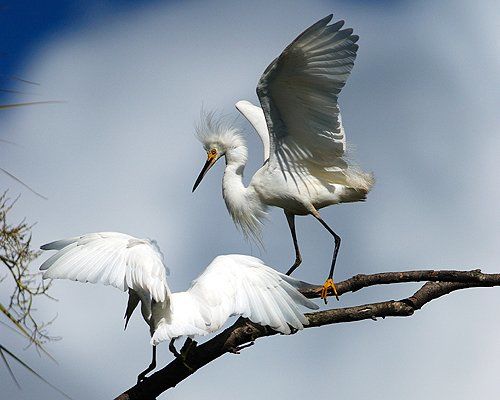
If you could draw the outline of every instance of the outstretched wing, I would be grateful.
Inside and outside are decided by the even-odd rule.
[[[113,232],[101,232],[88,234],[78,237],[52,242],[41,247],[42,250],[59,250],[41,265],[40,270],[45,270],[43,278],[76,280],[82,282],[99,283],[113,286],[123,291],[131,289],[140,294],[145,293],[157,302],[163,302],[168,299],[170,292],[166,279],[166,271],[161,253],[154,242],[146,239],[139,239],[125,234]]]
[[[264,114],[262,108],[254,105],[251,102],[244,100],[236,102],[235,106],[239,112],[243,115],[254,128],[259,136],[261,140],[263,145],[264,161],[265,162],[269,159],[270,151],[270,140],[269,133],[266,122]]]
[[[200,277],[195,280],[188,292],[201,303],[209,309],[211,316],[210,331],[214,331],[220,328],[231,315],[240,315],[247,318],[256,323],[269,326],[275,330],[285,334],[290,334],[291,328],[300,329],[309,322],[299,307],[303,306],[312,309],[318,309],[317,305],[303,296],[294,285],[300,283],[292,278],[283,279],[281,274],[266,265],[260,260],[251,256],[235,255],[217,256]]]
[[[277,165],[284,171],[301,174],[312,168],[328,171],[347,168],[347,164],[342,158],[345,151],[345,139],[337,99],[350,73],[356,56],[358,36],[352,34],[352,29],[341,29],[345,21],[339,21],[329,25],[332,14],[313,25],[296,38],[267,68],[261,77],[257,87],[257,93],[263,109],[270,135],[270,165]]]

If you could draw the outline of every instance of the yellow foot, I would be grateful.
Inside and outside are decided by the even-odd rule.
[[[332,278],[328,278],[325,282],[322,288],[321,293],[321,297],[327,305],[327,301],[328,289],[331,288],[337,300],[339,300],[338,294],[337,291],[336,286]]]

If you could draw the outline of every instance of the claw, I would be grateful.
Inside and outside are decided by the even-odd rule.
[[[140,374],[139,374],[137,378],[137,384],[138,384],[146,380],[146,374],[148,373],[144,373],[144,372]]]
[[[331,288],[333,293],[338,301],[339,299],[337,291],[336,286],[332,278],[328,278],[325,282],[322,288],[320,297],[324,300],[325,304],[327,304],[328,289]]]
[[[156,367],[156,346],[153,346],[153,351],[152,360],[150,364],[147,369],[140,373],[137,378],[137,382],[138,384],[142,382],[147,379],[146,376],[149,372],[153,371]]]
[[[148,368],[139,374],[137,378],[137,384],[138,384],[146,380],[147,379],[146,375],[150,372],[156,368],[156,362],[152,363],[151,363]]]

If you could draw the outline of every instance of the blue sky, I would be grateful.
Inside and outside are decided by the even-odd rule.
[[[265,252],[243,241],[230,219],[221,197],[222,163],[213,169],[193,196],[191,186],[204,161],[204,153],[193,132],[202,105],[236,117],[234,103],[242,98],[255,102],[255,85],[264,68],[305,27],[332,12],[360,35],[358,59],[340,99],[347,136],[357,162],[376,175],[377,183],[366,203],[329,207],[322,215],[343,238],[336,273],[339,280],[360,273],[421,268],[480,268],[498,272],[499,187],[498,182],[500,51],[496,1],[391,2],[301,1],[243,3],[221,1],[207,2],[46,2],[38,7],[20,1],[0,13],[1,76],[17,76],[40,83],[39,87],[8,80],[3,88],[33,92],[31,96],[2,96],[2,100],[58,99],[66,103],[11,110],[0,118],[0,137],[20,146],[0,145],[0,163],[50,199],[45,202],[2,175],[0,185],[21,196],[14,216],[35,222],[33,241],[37,246],[55,239],[93,231],[112,230],[158,239],[172,273],[169,282],[173,290],[183,290],[218,253],[254,254],[284,272],[293,260],[293,248],[281,210],[274,210],[264,230]],[[168,398],[254,398],[256,385],[271,398],[300,398],[316,385],[318,396],[405,398],[488,398],[497,393],[500,346],[498,339],[500,297],[497,289],[468,290],[436,301],[412,317],[307,330],[296,336],[270,338],[238,356],[225,356],[175,389]],[[114,289],[60,281],[52,287],[58,302],[40,302],[39,314],[48,320],[58,315],[50,331],[64,339],[48,346],[59,362],[58,366],[28,350],[21,355],[75,398],[109,398],[132,384],[136,375],[149,361],[148,332],[140,319],[134,317],[126,333],[121,319],[127,297]],[[327,234],[310,218],[298,218],[297,227],[305,261],[296,276],[312,282],[322,282],[328,268],[332,244]],[[17,368],[16,372],[26,388],[19,393],[2,367],[0,381],[7,398],[56,398],[56,394]],[[408,296],[415,287],[403,285],[344,296],[334,307]],[[250,161],[246,171],[247,180],[260,164],[261,148],[255,134],[239,119],[249,144]],[[20,349],[25,343],[5,331],[6,344]],[[159,363],[165,365],[171,358],[165,346],[159,347]]]
[[[66,27],[78,22],[81,17],[75,12],[77,2],[57,1],[36,2],[20,1],[13,4],[3,4],[0,14],[0,27],[2,55],[0,69],[2,76],[3,87],[8,86],[5,82],[5,77],[17,72],[19,68],[37,46],[41,40],[45,40],[59,33]]]
[[[41,41],[49,40],[58,36],[80,24],[85,23],[86,20],[94,18],[102,12],[104,15],[108,13],[125,12],[132,9],[157,2],[157,0],[147,0],[139,1],[125,0],[87,1],[84,6],[81,1],[57,1],[48,0],[43,2],[21,1],[0,4],[0,80],[3,89],[8,89],[10,83],[8,78],[19,71],[19,69],[37,47]],[[6,99],[7,95],[0,93],[0,99]]]

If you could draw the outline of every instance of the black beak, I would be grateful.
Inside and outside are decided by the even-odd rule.
[[[192,192],[194,192],[201,182],[203,178],[211,167],[214,165],[218,158],[214,157],[212,158],[208,158],[201,171],[198,177],[197,178],[192,190]]]

